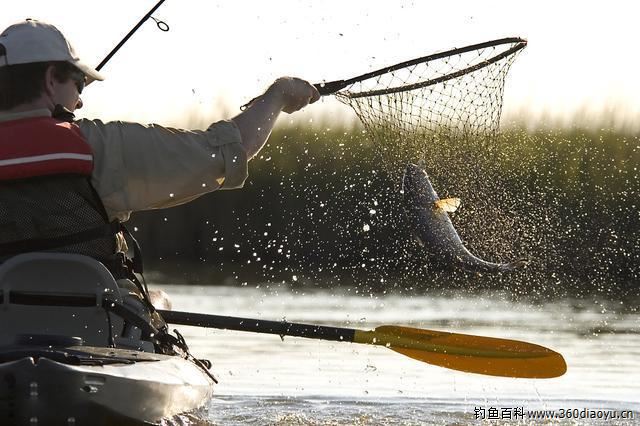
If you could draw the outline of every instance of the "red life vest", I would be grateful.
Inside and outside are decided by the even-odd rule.
[[[70,122],[50,117],[36,117],[0,122],[0,262],[16,254],[32,251],[51,251],[81,254],[92,257],[102,262],[116,278],[128,278],[138,283],[133,271],[142,272],[141,254],[136,241],[117,220],[110,222],[101,200],[91,183],[91,178],[94,164],[92,150],[78,126],[71,122],[73,116],[70,112],[67,116]],[[133,240],[135,257],[130,261],[122,253],[116,253],[116,233],[124,232]]]
[[[35,117],[0,122],[0,259],[24,252],[49,250],[87,255],[105,262],[116,254],[115,234],[120,230],[119,221],[109,222],[102,202],[92,186],[93,156],[91,148],[77,125],[50,117]]]
[[[91,148],[84,138],[78,126],[72,123],[62,122],[50,117],[36,117],[14,120],[0,123],[0,180],[13,180],[50,175],[63,174],[74,174],[90,176],[93,170],[93,156]]]

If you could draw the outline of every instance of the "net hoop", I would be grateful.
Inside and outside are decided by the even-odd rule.
[[[438,84],[450,80],[460,77],[488,66],[512,55],[527,46],[527,41],[521,38],[511,37],[486,42],[453,49],[446,51],[403,62],[358,76],[342,82],[344,88],[360,82],[411,66],[473,51],[505,44],[515,44],[511,48],[481,62],[458,71],[422,82],[406,85],[382,89],[359,92],[349,92],[348,89],[336,95],[352,99],[371,96],[378,96],[412,90]]]

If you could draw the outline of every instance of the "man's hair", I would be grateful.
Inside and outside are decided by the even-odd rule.
[[[68,81],[73,73],[78,69],[71,64],[63,61],[55,62],[43,62],[22,64],[0,67],[0,110],[7,110],[22,104],[36,100],[43,92],[45,87],[45,73],[49,66],[53,66],[54,77],[61,83]]]

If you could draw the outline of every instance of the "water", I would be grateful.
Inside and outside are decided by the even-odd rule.
[[[215,396],[202,412],[180,419],[187,423],[208,424],[343,425],[466,424],[483,422],[475,417],[484,411],[487,423],[490,409],[500,423],[537,424],[542,421],[514,416],[515,410],[551,410],[570,409],[575,414],[598,416],[597,410],[633,410],[634,420],[563,420],[564,424],[640,424],[640,316],[635,309],[620,303],[566,299],[540,304],[508,301],[498,293],[469,296],[358,296],[337,292],[292,291],[284,287],[224,287],[152,286],[169,292],[177,310],[309,323],[368,329],[384,324],[391,324],[523,340],[549,347],[563,354],[569,368],[561,378],[540,380],[493,377],[459,372],[425,364],[381,347],[287,337],[282,341],[278,336],[180,326],[193,354],[213,361],[212,370],[219,380]]]

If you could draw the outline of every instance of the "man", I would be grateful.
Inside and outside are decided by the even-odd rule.
[[[82,107],[81,92],[86,84],[103,79],[102,75],[79,59],[62,33],[54,26],[34,20],[27,20],[8,27],[0,36],[0,261],[17,254],[32,251],[52,251],[82,254],[93,257],[105,264],[119,282],[134,279],[132,262],[125,259],[126,244],[120,225],[135,211],[170,207],[185,203],[213,190],[240,188],[247,177],[247,163],[264,146],[280,112],[292,113],[319,99],[319,92],[306,81],[288,77],[278,79],[243,112],[230,120],[213,123],[206,131],[169,129],[161,126],[122,122],[103,123],[99,120],[73,120],[72,112]]]

